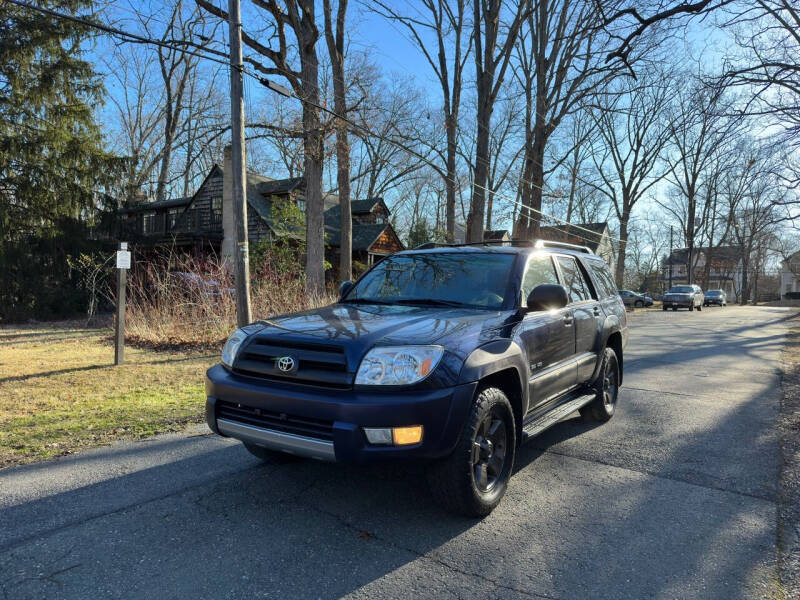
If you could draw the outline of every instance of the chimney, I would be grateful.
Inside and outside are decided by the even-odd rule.
[[[221,248],[221,254],[223,262],[228,268],[232,270],[234,265],[233,261],[235,246],[235,230],[232,200],[232,172],[231,149],[230,145],[224,146],[223,173],[223,189],[222,214],[223,238]]]

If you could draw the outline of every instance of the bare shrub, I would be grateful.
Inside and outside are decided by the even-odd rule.
[[[236,326],[235,290],[232,271],[215,255],[201,257],[169,253],[138,259],[129,279],[126,325],[126,339],[131,343],[159,348],[193,347],[218,349]],[[251,264],[251,297],[253,318],[257,320],[284,313],[312,308],[333,302],[335,298],[334,294],[326,291],[321,297],[311,298],[306,293],[301,269],[287,266],[285,259],[268,252],[258,252]]]

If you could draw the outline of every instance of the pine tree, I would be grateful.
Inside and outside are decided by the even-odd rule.
[[[4,241],[55,231],[63,219],[87,219],[94,207],[94,194],[108,174],[110,158],[103,150],[101,134],[94,120],[94,109],[102,101],[103,87],[91,64],[83,59],[91,31],[86,26],[4,2],[0,6],[0,225]],[[68,14],[87,13],[92,4],[84,0],[56,0],[39,4]]]
[[[90,27],[5,2],[0,2],[0,319],[55,316],[81,309],[82,298],[73,285],[66,256],[87,249],[87,226],[97,214],[97,191],[110,181],[116,161],[103,150],[101,133],[94,119],[94,111],[102,100],[103,86],[91,64],[84,59],[91,33]],[[84,0],[43,0],[37,5],[64,13],[85,15],[91,11],[91,3]]]

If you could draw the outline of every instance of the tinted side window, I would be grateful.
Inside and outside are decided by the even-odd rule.
[[[522,284],[522,291],[523,299],[527,300],[528,295],[537,286],[543,284],[557,284],[559,283],[553,262],[550,255],[540,255],[531,257],[524,276]]]
[[[612,296],[617,293],[615,284],[608,271],[604,265],[593,261],[585,261],[591,271],[600,297],[605,297]]]
[[[571,302],[579,302],[590,298],[590,292],[576,263],[574,258],[566,256],[559,256],[557,258],[564,280],[562,284],[566,289]]]

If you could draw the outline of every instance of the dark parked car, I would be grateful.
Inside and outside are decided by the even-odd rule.
[[[630,307],[648,307],[653,305],[653,300],[651,297],[628,290],[619,290],[619,294],[625,306]]]
[[[704,306],[717,305],[722,307],[726,306],[727,302],[727,297],[726,293],[722,290],[709,290],[705,292],[704,301]]]
[[[605,422],[613,416],[623,375],[623,352],[628,336],[626,313],[611,276],[602,259],[586,250],[563,243],[508,243],[501,245],[424,246],[389,256],[363,274],[356,283],[343,282],[338,303],[318,309],[269,318],[235,331],[223,348],[222,363],[207,370],[205,415],[212,431],[241,440],[253,455],[268,460],[277,451],[318,459],[354,463],[423,459],[434,498],[449,510],[472,516],[486,515],[500,502],[508,483],[519,444],[535,436],[578,409],[586,421]]]
[[[684,285],[674,286],[667,291],[664,297],[663,304],[663,311],[671,307],[674,312],[680,308],[687,308],[692,312],[695,308],[699,311],[703,309],[704,295],[702,289],[698,286],[693,284],[691,285]]]

